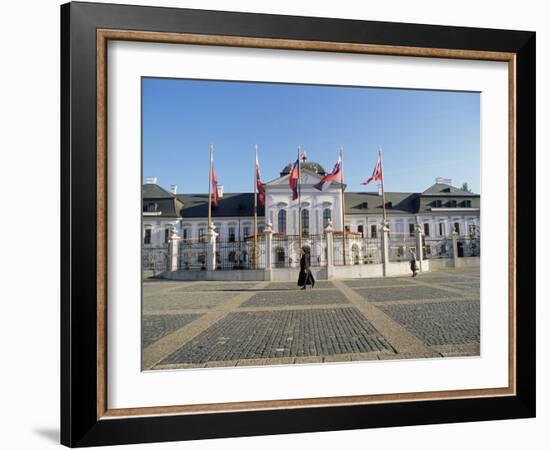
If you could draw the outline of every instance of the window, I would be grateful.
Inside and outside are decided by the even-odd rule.
[[[457,206],[457,202],[456,200],[452,200],[449,202],[449,206],[452,208],[456,208]]]
[[[265,228],[263,227],[265,226],[259,226],[258,229],[258,233],[263,233]]]
[[[425,236],[430,236],[430,228],[428,223],[424,223],[424,232]]]
[[[309,236],[309,210],[304,208],[301,212],[301,220],[302,232],[302,236],[306,237]]]
[[[278,212],[278,232],[282,233],[286,233],[286,210],[282,209]]]
[[[328,224],[331,219],[331,210],[328,208],[327,208],[323,210],[323,231],[328,225]]]
[[[229,227],[228,230],[228,236],[229,242],[235,242],[235,227]]]
[[[463,206],[467,208],[471,208],[471,202],[470,200],[466,200],[463,202]]]
[[[244,226],[246,227],[243,227],[243,236],[246,237],[250,235],[250,228],[248,226]]]
[[[170,233],[170,229],[168,228],[165,229],[164,238],[164,242],[167,243],[169,242]]]
[[[362,203],[361,206],[362,209],[368,209],[368,201],[367,203],[366,201]]]
[[[414,237],[415,235],[415,225],[413,224],[409,224],[409,235],[410,237]]]
[[[391,202],[387,202],[386,204],[386,208],[391,209],[393,207],[393,203]]]
[[[439,208],[442,207],[442,203],[441,200],[436,200],[432,202],[433,207]]]
[[[345,231],[348,232],[350,231],[350,225],[345,225]]]
[[[144,244],[151,244],[151,229],[149,228],[147,229],[145,229],[144,240]]]
[[[157,208],[157,204],[153,203],[149,203],[145,206],[144,211],[147,212],[156,212]]]
[[[444,236],[445,232],[444,231],[444,224],[445,223],[441,222],[439,224],[439,236]]]
[[[377,238],[377,226],[375,225],[371,225],[371,237],[373,238]]]
[[[364,237],[364,230],[363,225],[358,225],[357,230],[361,235],[361,237]]]
[[[236,255],[234,251],[230,251],[232,252],[229,252],[228,257],[228,262],[233,263],[234,263],[236,259],[235,257]]]
[[[186,240],[188,239],[189,235],[189,230],[186,228],[184,228],[183,231],[183,239]]]
[[[459,234],[460,234],[460,226],[459,222],[455,222],[454,225],[454,231]]]
[[[205,229],[203,228],[199,228],[198,231],[198,241],[200,242],[204,242],[205,240]]]

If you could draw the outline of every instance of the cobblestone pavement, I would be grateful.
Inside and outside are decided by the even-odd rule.
[[[322,281],[317,282],[314,289],[299,290],[294,282],[194,282],[146,281],[143,286],[142,329],[143,370],[250,365],[316,363],[327,362],[458,356],[478,356],[480,347],[479,268],[465,268],[426,273],[415,278],[407,277]]]

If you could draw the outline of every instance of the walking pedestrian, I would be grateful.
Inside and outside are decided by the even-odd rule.
[[[409,257],[410,262],[410,266],[412,273],[412,277],[416,277],[418,272],[417,257],[415,252],[412,247],[409,249],[409,253],[410,259]]]
[[[313,289],[315,281],[310,269],[310,265],[307,257],[304,250],[302,248],[300,251],[301,258],[300,256],[300,271],[298,280],[297,285],[301,287],[304,291],[309,283]]]

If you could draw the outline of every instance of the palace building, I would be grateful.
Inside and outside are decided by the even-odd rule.
[[[335,263],[359,264],[380,262],[380,243],[383,221],[382,196],[375,192],[348,192],[347,188],[334,180],[324,192],[313,187],[326,173],[323,167],[315,162],[307,161],[301,164],[301,201],[292,200],[289,185],[290,164],[284,167],[277,178],[265,183],[265,205],[257,208],[258,247],[264,245],[264,232],[269,223],[273,233],[272,256],[273,267],[295,267],[298,260],[298,246],[288,242],[296,241],[312,255],[312,264],[321,266],[326,263],[327,251],[323,246],[327,225],[334,231]],[[385,192],[386,212],[388,221],[391,259],[398,261],[405,259],[407,247],[415,247],[417,232],[422,233],[423,258],[449,257],[451,237],[453,233],[459,240],[458,256],[479,256],[480,196],[454,187],[451,180],[439,178],[423,192]],[[175,233],[179,237],[180,269],[204,266],[205,251],[192,247],[207,241],[208,193],[177,193],[176,185],[167,190],[158,185],[156,178],[148,178],[142,188],[143,214],[143,249],[161,249],[167,245]],[[254,193],[226,193],[218,186],[219,205],[212,209],[212,221],[217,235],[216,268],[250,268],[254,209]],[[256,267],[264,263],[265,256],[252,262]],[[342,186],[344,194],[344,210],[342,215]],[[301,237],[299,233],[299,214],[301,214]]]

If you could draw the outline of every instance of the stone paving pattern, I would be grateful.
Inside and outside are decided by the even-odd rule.
[[[161,364],[188,363],[201,363],[210,361],[309,356],[324,356],[336,354],[390,350],[390,346],[359,311],[354,308],[283,311],[268,311],[237,313],[232,313],[161,362]]]
[[[342,293],[336,289],[324,290],[321,291],[313,289],[302,290],[270,291],[260,292],[256,294],[249,300],[245,302],[242,306],[276,306],[283,305],[287,306],[296,305],[311,305],[334,304],[346,304],[348,302]]]
[[[192,321],[200,316],[196,314],[182,314],[180,315],[153,315],[145,316],[143,321],[142,336],[142,344],[144,348],[163,337],[175,331],[192,322]]]
[[[303,363],[316,362],[455,356],[478,356],[480,347],[479,268],[464,268],[425,273],[415,278],[407,277],[344,280],[340,282],[318,281],[313,289],[301,290],[292,282],[189,282],[157,281],[145,282],[143,288],[143,326],[142,347],[148,354],[149,365],[145,369]]]
[[[428,303],[412,305],[385,305],[379,307],[385,312],[404,326],[423,341],[429,345],[465,344],[479,341],[480,335],[480,316],[479,303],[471,301],[450,301],[443,303]]]
[[[396,287],[389,287],[382,289],[374,289],[356,288],[356,290],[366,301],[385,302],[389,302],[399,300],[426,299],[441,299],[461,297],[463,296],[458,293],[447,291],[443,289],[429,287],[424,285],[408,285],[410,286]]]

